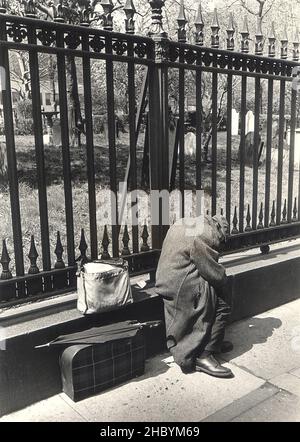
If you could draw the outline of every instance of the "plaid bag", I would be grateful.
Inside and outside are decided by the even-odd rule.
[[[143,331],[139,330],[133,338],[128,338],[107,342],[102,344],[74,345],[69,347],[63,351],[60,361],[63,391],[75,402],[92,396],[112,387],[120,384],[128,380],[143,375],[145,368],[145,344]]]

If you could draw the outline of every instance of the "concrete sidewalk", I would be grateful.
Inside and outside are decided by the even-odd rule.
[[[227,336],[234,344],[234,351],[226,356],[226,365],[232,369],[235,375],[234,379],[225,380],[212,378],[204,374],[195,373],[190,375],[183,375],[168,354],[160,355],[147,362],[145,376],[76,404],[63,394],[58,395],[19,411],[1,418],[0,422],[11,421],[88,421],[95,422],[132,421],[175,422],[188,421],[192,422],[209,421],[300,421],[300,300],[293,302],[250,319],[233,324],[228,330]]]

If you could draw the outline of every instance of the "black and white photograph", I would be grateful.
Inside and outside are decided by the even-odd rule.
[[[95,439],[120,437],[125,440],[148,437],[202,437],[204,424],[272,422],[300,422],[300,0],[0,0],[0,423],[82,423],[93,428]]]

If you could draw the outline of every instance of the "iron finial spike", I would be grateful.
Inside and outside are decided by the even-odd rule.
[[[218,19],[217,8],[215,8],[211,27],[212,32],[211,39],[211,47],[216,49],[219,48],[219,32],[220,28]]]
[[[216,28],[220,29],[219,23],[218,16],[217,8],[214,8],[214,11],[212,23],[212,28]]]
[[[39,273],[39,269],[37,265],[37,259],[39,255],[36,249],[34,235],[31,236],[31,241],[30,250],[28,256],[28,257],[30,261],[30,267],[28,273],[29,274],[35,274]]]
[[[243,26],[241,33],[242,38],[241,43],[241,52],[244,53],[248,53],[249,51],[249,29],[247,16],[245,16]]]
[[[29,18],[37,18],[36,1],[37,0],[23,0],[24,8],[25,16]]]
[[[299,61],[299,48],[300,44],[299,39],[299,29],[297,26],[295,33],[293,45],[293,61]]]
[[[234,14],[230,13],[229,22],[227,32],[227,50],[233,51],[234,50],[235,42],[234,40],[235,28],[233,15]]]
[[[7,249],[6,240],[3,240],[2,245],[2,253],[1,257],[0,262],[2,266],[2,272],[0,276],[0,279],[5,280],[10,279],[12,278],[12,274],[9,268],[9,265],[11,260]]]
[[[242,34],[249,34],[249,28],[248,19],[246,15],[244,18],[243,27],[241,33]]]
[[[235,32],[235,26],[233,13],[231,12],[229,16],[229,22],[227,31],[230,32]]]
[[[202,14],[202,5],[200,0],[197,15],[195,21],[195,29],[196,27],[195,36],[195,41],[196,45],[201,46],[203,46],[204,42],[204,35],[203,31],[204,27],[204,22]]]
[[[101,5],[103,9],[103,13],[102,17],[103,23],[103,29],[108,31],[112,31],[113,29],[113,16],[112,18],[113,5],[112,0],[101,0]]]
[[[285,25],[283,34],[281,38],[281,58],[283,59],[287,59],[288,55],[288,41],[287,26]]]
[[[0,3],[0,12],[1,14],[5,14],[7,11],[7,0],[1,0]]]
[[[255,45],[255,54],[258,55],[263,55],[263,39],[264,39],[262,31],[262,21],[261,17],[258,17],[257,20],[256,38]]]
[[[299,43],[299,27],[297,26],[295,31],[294,42],[295,43]]]
[[[275,26],[273,21],[272,23],[270,33],[270,34],[268,38],[269,42],[269,57],[275,57],[276,53],[276,43]]]
[[[134,34],[135,32],[135,24],[134,17],[136,13],[136,10],[134,5],[133,0],[127,0],[124,6],[124,10],[126,17],[125,21],[125,25],[126,33],[129,34]]]
[[[196,24],[203,25],[204,27],[204,22],[202,12],[202,5],[200,0],[199,4],[197,14],[195,21],[195,26]]]
[[[186,27],[187,21],[186,17],[185,12],[184,0],[181,0],[180,4],[179,15],[177,19],[178,27],[178,41],[181,42],[186,43]]]
[[[183,21],[187,22],[185,11],[185,9],[184,0],[181,0],[180,3],[179,14],[178,19],[179,21]]]

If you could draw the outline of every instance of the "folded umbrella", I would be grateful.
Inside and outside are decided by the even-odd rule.
[[[46,344],[40,345],[35,347],[35,349],[53,346],[64,345],[93,344],[104,344],[104,343],[118,340],[132,338],[136,335],[138,331],[146,327],[152,328],[157,327],[162,324],[162,321],[155,321],[143,323],[140,323],[136,321],[126,321],[122,322],[99,327],[96,327],[69,335],[63,335]]]

